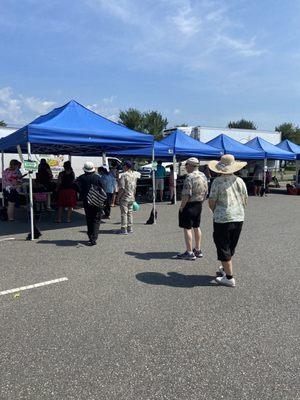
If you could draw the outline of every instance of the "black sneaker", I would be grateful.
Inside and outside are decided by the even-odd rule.
[[[198,258],[202,258],[203,256],[203,254],[201,250],[199,250],[193,249],[193,252],[197,259]]]
[[[187,260],[192,260],[192,261],[196,260],[196,257],[194,253],[191,253],[191,254],[187,251],[181,254],[178,254],[172,258],[176,259]]]

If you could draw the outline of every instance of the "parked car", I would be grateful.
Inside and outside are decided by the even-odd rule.
[[[152,164],[150,163],[151,164],[147,164],[139,168],[138,171],[139,172],[141,173],[141,178],[151,178],[152,174]],[[170,174],[170,165],[172,165],[172,163],[168,162],[164,162],[161,164],[165,167],[167,175]]]

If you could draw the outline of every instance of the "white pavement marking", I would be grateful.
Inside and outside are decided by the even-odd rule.
[[[13,293],[31,289],[48,285],[65,281],[69,280],[68,279],[67,277],[62,277],[64,278],[60,278],[49,281],[47,281],[26,286],[21,287],[7,290],[3,291],[0,292],[0,296]]]
[[[5,241],[15,240],[16,239],[12,237],[10,238],[6,238],[0,239],[0,242]]]

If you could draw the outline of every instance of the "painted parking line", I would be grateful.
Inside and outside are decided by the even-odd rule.
[[[4,295],[18,292],[28,290],[39,287],[50,285],[56,283],[62,282],[64,281],[68,281],[68,278],[66,277],[62,277],[64,278],[60,278],[48,281],[38,283],[30,285],[12,289],[7,290],[3,291],[0,292],[0,296]]]
[[[4,241],[8,241],[15,240],[15,238],[11,237],[6,238],[0,239],[0,242]]]

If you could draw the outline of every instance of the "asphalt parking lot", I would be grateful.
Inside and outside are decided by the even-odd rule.
[[[205,204],[202,220],[204,258],[195,262],[172,260],[172,256],[184,249],[182,232],[177,226],[177,206],[158,204],[159,219],[156,225],[144,225],[152,206],[145,204],[135,216],[135,234],[124,237],[113,233],[119,226],[119,209],[113,209],[111,220],[102,225],[98,246],[86,247],[85,221],[81,213],[77,211],[72,224],[53,224],[45,218],[40,224],[44,235],[35,242],[24,241],[28,230],[27,222],[0,223],[0,260],[1,268],[0,291],[66,278],[67,280],[0,296],[1,306],[1,370],[0,399],[119,400],[187,400],[300,399],[299,368],[299,344],[300,197],[274,194],[266,198],[249,198],[247,218],[235,258],[236,288],[216,287],[210,283],[218,264],[212,238],[212,216]]]

